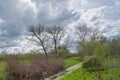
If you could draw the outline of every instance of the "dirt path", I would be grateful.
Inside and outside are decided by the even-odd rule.
[[[61,72],[50,77],[45,79],[46,80],[59,80],[65,76],[66,75],[70,73],[81,66],[80,62],[79,64],[77,64],[69,68],[68,68],[65,70]]]

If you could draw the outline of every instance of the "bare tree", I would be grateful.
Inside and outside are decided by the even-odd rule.
[[[57,49],[59,42],[60,44],[60,41],[64,35],[64,32],[63,27],[55,25],[55,26],[48,27],[47,31],[51,36],[54,46],[54,50],[57,55],[58,53]]]
[[[87,39],[88,34],[89,36],[90,29],[91,28],[89,28],[85,25],[81,26],[80,26],[76,28],[76,33],[78,36],[81,42],[85,42]]]
[[[92,27],[90,29],[90,33],[89,33],[91,41],[92,40],[96,40],[101,38],[102,36],[101,31],[100,33],[99,29],[96,29]]]
[[[44,52],[47,58],[48,58],[47,47],[47,43],[46,45],[48,38],[47,33],[45,31],[45,27],[40,25],[36,26],[33,26],[33,25],[29,27],[28,31],[32,33],[32,35],[37,39],[35,40],[33,39],[34,42],[38,43],[38,46],[39,44],[42,48],[42,49]]]
[[[76,32],[81,42],[85,42],[87,39],[94,40],[100,39],[102,36],[101,31],[100,33],[99,29],[94,29],[96,28],[90,27],[89,28],[85,25],[81,26],[80,26],[76,28]]]

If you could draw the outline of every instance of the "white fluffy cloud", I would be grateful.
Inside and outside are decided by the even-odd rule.
[[[6,22],[4,20],[0,18],[0,24],[2,24]]]
[[[103,19],[105,15],[104,14],[107,9],[107,6],[104,6],[102,7],[90,9],[85,12],[81,15],[81,20],[85,21],[87,24],[88,24],[93,21],[95,21],[99,19]]]
[[[72,34],[74,32],[74,28],[84,23],[85,24],[89,25],[87,26],[92,26],[98,28],[105,33],[103,34],[109,36],[114,36],[119,34],[120,26],[119,27],[120,23],[120,0],[0,0],[0,44],[0,50],[4,52],[25,52],[30,50],[33,48],[35,48],[35,46],[30,44],[23,36],[27,36],[27,29],[29,26],[30,25],[39,23],[43,25],[52,25],[56,24],[61,25],[66,27],[66,31],[71,34],[72,37],[74,38],[74,34]],[[32,47],[27,47],[30,46]]]

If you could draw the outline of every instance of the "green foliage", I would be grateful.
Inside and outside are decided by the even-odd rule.
[[[82,68],[88,70],[96,70],[94,71],[98,70],[103,69],[103,66],[101,62],[95,57],[92,57],[90,58],[83,63]]]
[[[109,41],[110,52],[113,57],[120,55],[120,38],[116,38],[118,39],[114,39],[111,41]]]
[[[93,55],[93,53],[97,43],[97,41],[91,40],[92,41],[85,42],[81,42],[78,49],[78,54],[79,52],[80,57],[84,58],[86,55],[89,56]]]
[[[98,57],[98,58],[102,60],[104,58],[106,58],[110,56],[110,50],[108,44],[104,44],[100,42],[97,42],[96,46],[94,50],[93,54]]]
[[[67,58],[70,54],[69,49],[68,51],[67,46],[63,45],[62,46],[58,46],[57,51],[58,49],[58,56],[62,58]]]
[[[65,57],[69,56],[69,52],[62,49],[61,49],[59,50],[58,51],[58,56],[63,58],[67,58]]]
[[[110,56],[110,49],[108,44],[104,43],[104,41],[102,40],[97,40],[99,41],[95,40],[91,40],[91,41],[80,43],[80,46],[78,50],[80,51],[78,51],[80,56],[81,57],[85,58],[87,56],[97,56],[99,58],[103,58],[109,56]]]

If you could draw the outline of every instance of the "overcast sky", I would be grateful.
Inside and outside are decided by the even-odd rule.
[[[105,36],[109,37],[116,36],[120,34],[120,0],[0,0],[0,52],[5,52],[3,53],[10,52],[8,53],[21,52],[25,52],[35,48],[35,46],[30,44],[30,42],[28,43],[29,42],[25,39],[28,33],[27,34],[27,29],[29,26],[30,25],[36,24],[49,25],[61,25],[67,28],[66,32],[67,31],[71,33],[74,31],[74,28],[82,24],[87,24],[88,26],[92,26],[99,29],[103,32]]]

